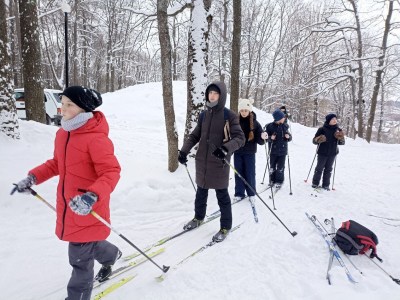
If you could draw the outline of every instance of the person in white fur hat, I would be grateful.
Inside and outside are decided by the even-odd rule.
[[[268,136],[263,130],[261,125],[256,119],[256,115],[253,111],[253,99],[239,99],[238,109],[239,113],[240,124],[245,136],[246,141],[244,146],[242,147],[234,153],[234,164],[235,168],[251,186],[256,191],[255,160],[255,154],[257,151],[257,144],[263,145]],[[255,193],[241,180],[239,176],[235,174],[235,201],[243,198],[247,195],[250,201],[255,201]]]

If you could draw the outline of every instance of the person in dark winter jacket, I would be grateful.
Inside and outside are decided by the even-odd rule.
[[[190,230],[201,225],[205,217],[207,204],[208,192],[209,189],[215,189],[221,213],[220,224],[220,230],[214,235],[213,240],[218,242],[223,241],[229,232],[232,226],[231,200],[228,192],[229,176],[230,167],[225,163],[224,159],[230,161],[231,154],[244,145],[245,140],[243,132],[240,126],[238,116],[231,110],[225,108],[227,92],[224,82],[214,82],[208,86],[205,93],[206,97],[205,109],[200,115],[197,125],[188,137],[181,149],[179,153],[178,159],[181,164],[186,164],[189,151],[198,143],[198,149],[196,155],[196,179],[197,189],[195,201],[195,215],[193,219],[184,226],[184,230]]]
[[[284,124],[288,124],[288,120],[289,120],[291,116],[287,111],[286,106],[281,106],[280,109],[284,114],[285,118]]]
[[[122,254],[117,247],[106,240],[110,233],[110,229],[89,213],[93,210],[110,223],[110,195],[119,181],[121,168],[114,154],[114,146],[108,137],[109,129],[105,116],[101,111],[92,111],[102,103],[101,95],[97,91],[79,86],[70,86],[63,91],[61,101],[62,127],[56,132],[54,157],[28,172],[28,177],[18,183],[12,192],[30,193],[32,185],[41,183],[55,176],[60,176],[57,190],[56,221],[56,234],[60,240],[69,242],[68,254],[70,264],[73,268],[72,274],[67,287],[68,299],[76,299],[89,300],[91,296],[94,277],[94,260],[98,261],[102,266],[95,279],[99,281],[105,281],[111,273],[111,267]]]
[[[249,99],[239,99],[239,103],[238,107],[239,113],[240,125],[244,133],[246,141],[244,146],[242,147],[234,153],[234,166],[237,171],[247,182],[256,191],[255,157],[255,153],[257,152],[257,144],[262,145],[264,144],[267,138],[267,134],[263,130],[260,124],[256,119],[256,115],[253,111],[253,105],[252,107],[253,100]],[[254,202],[254,192],[249,188],[237,174],[235,174],[235,201],[245,197],[245,192],[249,196],[249,200]]]
[[[337,118],[335,114],[326,114],[326,120],[323,126],[318,129],[313,139],[313,143],[318,146],[317,151],[318,155],[317,164],[314,174],[312,182],[312,187],[314,188],[318,187],[323,173],[322,184],[322,188],[329,191],[331,173],[333,168],[332,167],[335,160],[336,156],[339,152],[338,145],[345,145],[345,140],[344,133],[342,129],[338,127],[337,122]]]
[[[274,185],[278,190],[284,182],[284,172],[285,166],[286,156],[288,152],[288,143],[293,138],[288,130],[288,125],[284,124],[285,120],[285,115],[280,109],[276,109],[272,114],[274,121],[266,125],[266,131],[268,135],[268,139],[270,155],[270,185]]]

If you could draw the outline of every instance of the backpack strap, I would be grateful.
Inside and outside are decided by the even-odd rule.
[[[347,222],[342,222],[341,228],[347,231],[350,229],[350,221],[345,221]]]
[[[224,137],[223,141],[224,143],[230,140],[231,138],[230,132],[229,117],[229,112],[230,112],[228,108],[224,107],[224,122],[225,120],[224,127]],[[203,122],[205,114],[205,110],[204,110],[199,114],[198,123],[200,124]]]
[[[355,242],[354,239],[342,231],[340,230],[339,230],[335,233],[338,235],[344,238],[350,242],[358,251],[360,251],[365,247],[362,245],[360,245]],[[343,222],[343,224],[346,223],[348,222]]]
[[[230,132],[229,117],[229,109],[225,107],[224,108],[224,118],[225,122],[224,127],[224,137],[223,141],[224,143],[229,141],[231,138]]]
[[[375,242],[369,237],[361,235],[357,235],[357,237],[363,245],[363,247],[360,251],[359,253],[361,254],[365,254],[371,247],[372,251],[370,257],[372,258],[376,257],[378,260],[382,262],[382,259],[378,257],[377,253],[376,246]]]

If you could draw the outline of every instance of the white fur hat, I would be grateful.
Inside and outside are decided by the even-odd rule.
[[[238,110],[239,111],[243,109],[248,110],[251,112],[253,110],[253,106],[251,105],[255,102],[254,101],[253,99],[239,99]]]

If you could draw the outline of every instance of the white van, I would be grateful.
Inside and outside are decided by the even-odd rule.
[[[50,125],[53,121],[55,125],[60,125],[61,115],[61,101],[59,95],[63,91],[59,90],[49,89],[44,89],[44,96],[46,115],[46,123]],[[26,119],[25,103],[24,94],[24,88],[15,88],[14,91],[16,102],[17,114],[20,119]]]

